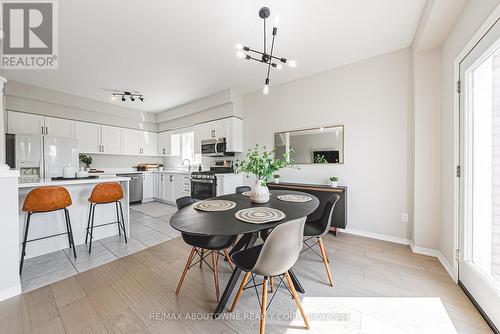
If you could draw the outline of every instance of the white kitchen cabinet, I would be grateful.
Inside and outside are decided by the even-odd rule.
[[[101,150],[101,126],[98,124],[84,122],[80,122],[76,121],[74,124],[74,133],[75,137],[78,141],[78,147],[80,153],[99,153]]]
[[[154,174],[152,173],[144,173],[142,174],[143,180],[143,201],[148,201],[152,200],[155,196],[155,191],[154,187],[155,181]]]
[[[165,184],[165,198],[164,196],[165,201],[172,203],[175,202],[174,193],[174,175],[172,174],[165,174],[164,180]]]
[[[111,154],[118,154],[122,153],[121,136],[121,128],[103,125],[101,127],[101,152]]]
[[[243,152],[243,133],[242,135],[243,129],[243,121],[240,119],[235,117],[231,117],[224,120],[225,124],[224,131],[225,131],[225,135],[227,142],[227,152]]]
[[[139,141],[139,150],[140,154],[150,156],[154,156],[158,155],[158,134],[156,133],[151,132],[147,131],[138,131]]]
[[[174,174],[174,200],[176,200],[181,197],[188,196],[190,196],[191,192],[191,186],[190,175],[188,174]]]
[[[24,113],[19,112],[9,111],[7,116],[8,120],[8,127],[7,132],[13,134],[38,135],[42,135],[45,133],[44,128],[44,117],[42,116]]]
[[[70,138],[74,138],[74,121],[69,120],[60,118],[46,117],[44,118],[45,128],[45,134],[53,137]]]
[[[165,132],[160,132],[158,135],[158,154],[162,156],[170,156],[172,151],[171,146],[171,140],[172,132],[170,131],[163,131]]]
[[[242,131],[243,131],[242,124],[242,120],[236,117],[229,117],[220,120],[208,122],[196,125],[194,128],[194,145],[195,153],[201,153],[201,142],[207,139],[226,138],[228,152],[243,152]]]
[[[122,150],[123,154],[132,155],[137,155],[141,154],[141,150],[139,144],[139,132],[138,130],[121,128],[121,130]]]
[[[153,197],[156,199],[161,199],[161,175],[163,174],[155,173],[153,175],[154,184],[153,185]]]

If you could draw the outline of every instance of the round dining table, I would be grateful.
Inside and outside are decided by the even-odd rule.
[[[187,206],[178,211],[171,217],[170,222],[172,227],[182,233],[187,234],[201,236],[234,235],[240,235],[242,236],[230,251],[230,254],[246,248],[252,247],[259,236],[265,239],[271,229],[282,223],[307,216],[316,210],[319,205],[319,200],[315,196],[301,192],[286,190],[272,190],[268,203],[260,204],[252,203],[249,197],[242,194],[232,194],[216,197],[208,200],[226,200],[234,202],[236,206],[230,210],[212,212],[202,211],[194,209],[192,205]],[[267,207],[280,210],[285,214],[285,218],[279,221],[261,224],[256,224],[244,222],[236,218],[235,213],[239,210],[252,207]],[[214,312],[214,317],[223,311],[241,273],[241,269],[235,267],[217,306]],[[293,194],[308,196],[312,198],[310,201],[300,203],[283,201],[277,198],[278,195]],[[289,272],[293,283],[297,291],[303,293],[305,292],[299,281],[291,269]]]

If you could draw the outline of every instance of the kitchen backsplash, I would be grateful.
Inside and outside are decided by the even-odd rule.
[[[93,160],[91,167],[99,169],[100,168],[126,168],[135,166],[140,163],[160,163],[165,164],[164,159],[161,157],[134,156],[116,155],[91,155]],[[80,166],[83,166],[81,162],[80,161]]]

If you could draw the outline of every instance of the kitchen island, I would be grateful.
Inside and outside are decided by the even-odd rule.
[[[61,186],[66,188],[72,197],[72,205],[68,208],[72,226],[75,246],[85,244],[86,229],[88,220],[89,204],[88,199],[95,185],[99,183],[116,182],[122,186],[124,197],[122,201],[124,220],[127,236],[130,234],[129,225],[129,178],[123,177],[106,177],[104,178],[65,180],[57,181],[45,180],[29,183],[19,183],[19,245],[21,249],[26,217],[26,213],[22,211],[24,201],[28,193],[35,188],[45,186]],[[31,219],[28,240],[65,232],[64,212],[62,211],[34,214]],[[67,235],[62,235],[56,237],[34,241],[27,244],[26,251],[26,259],[59,250],[69,248]],[[95,214],[95,225],[116,221],[116,210],[114,204],[96,206]],[[119,234],[117,224],[94,228],[94,241]]]

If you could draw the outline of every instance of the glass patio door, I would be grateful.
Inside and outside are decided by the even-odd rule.
[[[460,189],[460,243],[459,282],[470,294],[489,319],[496,327],[500,329],[500,23],[497,22],[466,57],[460,62],[460,164],[461,168]]]

